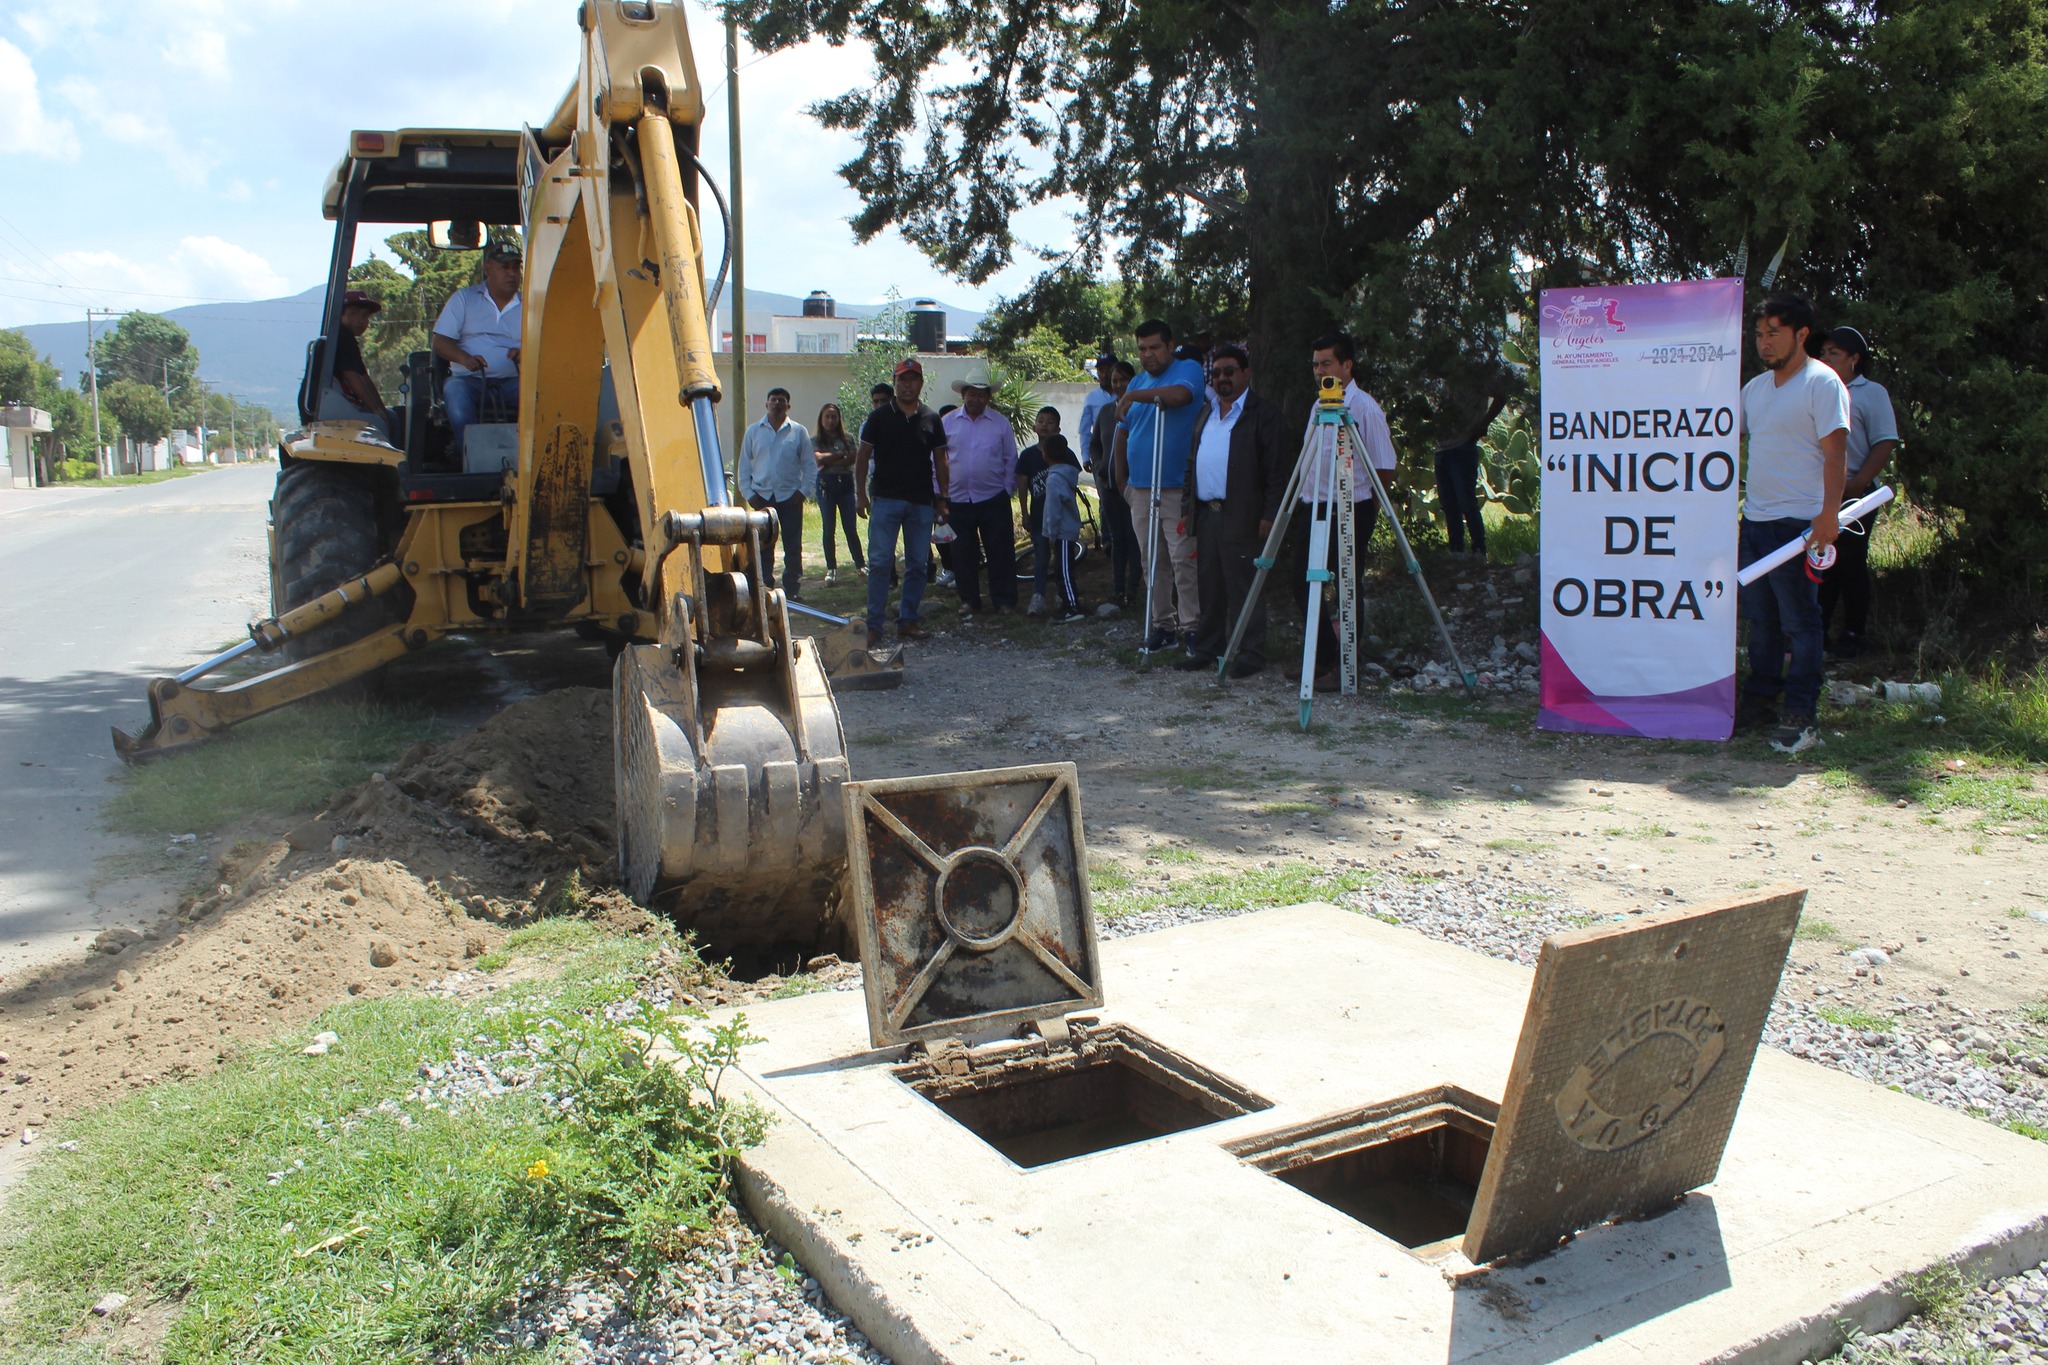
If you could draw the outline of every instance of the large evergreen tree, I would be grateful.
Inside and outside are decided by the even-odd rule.
[[[1583,0],[1230,0],[1199,8],[1184,1],[734,0],[731,9],[763,51],[814,37],[867,49],[875,80],[814,107],[824,124],[856,133],[863,149],[841,172],[862,197],[856,237],[894,228],[957,276],[977,283],[1031,250],[1013,228],[1023,206],[1065,196],[1078,205],[1078,249],[1052,257],[1039,283],[999,311],[1000,345],[1040,322],[1106,315],[1086,293],[1098,275],[1119,277],[1121,312],[1164,312],[1184,330],[1250,337],[1262,386],[1299,411],[1308,396],[1292,385],[1313,335],[1343,323],[1358,332],[1365,369],[1409,450],[1426,450],[1440,414],[1526,382],[1504,358],[1503,332],[1542,286],[1725,274],[1744,260],[1752,285],[1782,244],[1782,284],[1811,292],[1828,318],[1865,321],[1888,356],[1908,433],[1902,468],[1918,489],[1959,509],[1970,545],[2007,562],[2048,559],[2048,484],[2027,471],[2048,419],[2039,211],[2048,181],[2044,0],[1657,0],[1622,7]]]

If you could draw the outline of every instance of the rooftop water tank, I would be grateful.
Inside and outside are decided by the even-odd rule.
[[[909,313],[909,340],[914,350],[921,353],[942,353],[945,349],[947,330],[947,314],[933,299],[914,300]]]
[[[807,317],[831,318],[836,316],[836,305],[832,296],[826,290],[814,290],[804,301],[802,307],[802,316]]]

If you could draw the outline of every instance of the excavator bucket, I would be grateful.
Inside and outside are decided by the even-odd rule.
[[[614,667],[614,736],[618,863],[625,889],[642,903],[665,912],[716,952],[737,947],[767,951],[834,951],[848,941],[841,905],[846,849],[840,789],[849,772],[837,709],[817,645],[790,633],[783,593],[755,589],[744,566],[761,563],[768,514],[723,507],[665,518],[664,529],[681,565],[659,643],[626,647]],[[706,565],[705,546],[724,546],[739,568],[715,572]]]
[[[882,690],[900,686],[904,676],[904,647],[900,644],[884,649],[869,649],[865,624],[858,621],[849,621],[815,638],[826,674],[838,690]]]

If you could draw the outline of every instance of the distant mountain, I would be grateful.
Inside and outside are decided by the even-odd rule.
[[[307,341],[317,332],[323,288],[315,287],[293,297],[257,301],[193,305],[169,310],[163,314],[188,330],[201,357],[200,374],[212,389],[233,393],[238,399],[267,406],[286,426],[297,424],[296,397]],[[89,366],[86,324],[82,321],[33,325],[19,329],[36,349],[56,362],[67,385],[74,385]],[[113,322],[98,323],[94,330],[103,335]]]
[[[268,407],[286,427],[297,424],[296,398],[307,343],[318,330],[324,286],[317,286],[292,297],[258,301],[192,305],[166,311],[164,315],[187,329],[201,356],[200,373],[210,387]],[[82,321],[31,325],[19,329],[36,349],[56,363],[69,386],[88,368],[86,325]],[[748,288],[748,314],[801,315],[803,298]],[[972,334],[983,314],[942,304],[947,310],[949,335]],[[873,317],[888,305],[835,302],[840,316]],[[722,321],[726,313],[722,296],[719,310]],[[111,322],[95,327],[102,335]]]

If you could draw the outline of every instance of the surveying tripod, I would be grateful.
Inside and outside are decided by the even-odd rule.
[[[1217,662],[1219,679],[1226,678],[1284,540],[1292,511],[1314,468],[1317,477],[1311,500],[1307,605],[1300,676],[1300,728],[1309,727],[1314,690],[1316,646],[1324,585],[1331,582],[1338,598],[1340,693],[1353,696],[1357,691],[1358,614],[1356,521],[1353,512],[1353,455],[1371,483],[1378,512],[1386,517],[1401,554],[1469,696],[1475,698],[1476,675],[1465,668],[1379,476],[1365,452],[1365,442],[1344,401],[1342,386],[1334,376],[1322,377],[1311,424],[1264,547],[1254,561],[1256,573],[1225,650]],[[1328,568],[1332,531],[1337,536],[1337,570]]]

